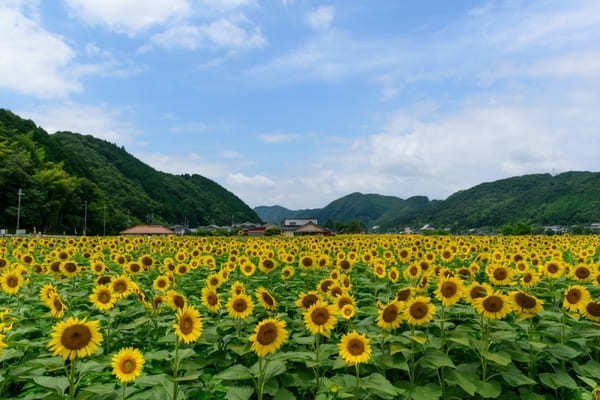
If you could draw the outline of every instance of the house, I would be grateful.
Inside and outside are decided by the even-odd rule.
[[[174,225],[170,227],[169,228],[177,235],[189,235],[193,233],[193,230],[186,226],[180,225]]]
[[[564,233],[568,232],[568,227],[560,225],[552,225],[550,226],[544,226],[543,228],[545,232],[550,231],[554,232],[555,233]]]
[[[174,231],[165,227],[161,225],[154,224],[152,225],[137,225],[133,227],[127,229],[120,232],[120,235],[142,235],[146,236],[161,235],[170,235],[174,234]]]
[[[596,231],[600,230],[600,223],[596,222],[598,223],[591,223],[590,226],[590,230],[595,231]]]
[[[316,225],[318,224],[318,220],[315,218],[288,218],[283,220],[282,227],[297,227],[302,226],[310,222]]]
[[[331,233],[330,231],[316,224],[311,221],[307,222],[307,223],[293,231],[293,236],[314,235],[330,235]]]

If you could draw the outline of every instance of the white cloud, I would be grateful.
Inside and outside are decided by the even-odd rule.
[[[255,188],[261,188],[267,186],[272,186],[276,184],[272,180],[265,176],[261,175],[248,176],[241,173],[235,173],[233,174],[229,174],[226,181],[228,185],[234,187],[245,186],[249,186]]]
[[[194,25],[184,24],[174,26],[162,32],[152,36],[152,42],[157,45],[168,48],[175,47],[179,47],[193,50],[211,45],[217,47],[239,49],[261,48],[267,43],[259,27],[253,26],[243,26],[248,25],[248,21],[240,17],[234,18],[221,18],[203,25]]]
[[[81,85],[76,74],[70,70],[74,67],[73,60],[76,52],[59,36],[46,31],[40,24],[34,9],[32,14],[31,2],[26,8],[19,2],[13,1],[0,6],[0,88],[4,88],[24,94],[43,98],[62,97],[81,90]]]
[[[229,168],[227,164],[223,163],[215,162],[208,160],[200,154],[194,152],[177,154],[166,154],[151,152],[136,152],[134,155],[144,162],[158,170],[174,174],[182,174],[186,173],[193,174],[198,174],[213,179],[225,178],[229,172]]]
[[[231,150],[227,150],[219,153],[219,157],[223,159],[238,159],[242,158],[242,156],[239,152]]]
[[[299,136],[297,134],[283,133],[270,133],[266,134],[259,134],[259,138],[262,142],[272,144],[292,141],[298,139]]]
[[[31,119],[48,132],[53,133],[57,131],[69,131],[93,136],[120,144],[130,144],[133,136],[138,135],[140,131],[127,122],[127,119],[120,110],[109,109],[108,107],[68,103],[63,105],[41,107],[31,110],[19,111],[18,114]]]
[[[190,14],[191,8],[188,0],[105,0],[99,1],[91,0],[65,0],[72,14],[93,25],[100,24],[106,26],[112,30],[133,35],[156,25],[163,24],[172,19],[182,18]]]
[[[306,17],[307,22],[313,29],[320,30],[329,28],[334,18],[334,12],[335,10],[333,6],[319,6],[318,8],[308,13]]]

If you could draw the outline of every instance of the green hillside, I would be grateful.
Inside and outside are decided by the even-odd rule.
[[[505,224],[523,221],[539,225],[570,225],[600,222],[600,173],[588,172],[567,172],[554,176],[547,174],[535,174],[509,178],[482,184],[453,194],[444,200],[429,200],[423,196],[417,196],[404,200],[396,197],[354,193],[334,201],[324,208],[308,210],[290,210],[277,206],[255,208],[261,219],[279,223],[284,217],[297,217],[310,216],[317,217],[322,224],[329,218],[334,222],[347,222],[353,220],[358,220],[367,226],[380,225],[379,231],[398,231],[407,226],[414,228],[429,224],[437,228],[447,228],[460,229],[484,227],[499,227]]]
[[[411,215],[429,204],[427,197],[417,196],[404,200],[398,197],[373,194],[352,193],[330,203],[323,208],[315,209],[292,210],[279,206],[261,206],[254,208],[258,215],[266,222],[279,223],[285,218],[304,217],[313,217],[318,219],[319,223],[324,223],[328,220],[335,222],[348,222],[356,220],[368,227],[380,224],[406,214]]]
[[[255,212],[233,194],[214,182],[199,175],[174,175],[160,172],[145,164],[114,144],[93,137],[67,132],[60,132],[50,135],[30,121],[22,119],[8,111],[0,109],[0,210],[0,227],[14,227],[16,219],[17,189],[22,188],[25,193],[23,200],[21,227],[30,230],[34,227],[45,232],[81,232],[83,225],[83,202],[88,201],[88,234],[102,233],[104,212],[106,205],[107,233],[115,233],[131,224],[151,220],[155,223],[173,224],[183,222],[186,217],[190,226],[210,224],[229,224],[232,218],[236,221],[260,221]]]
[[[393,219],[384,226],[389,229],[401,226],[429,223],[436,227],[446,227],[465,228],[486,226],[495,227],[521,220],[535,224],[544,225],[554,224],[567,225],[580,224],[600,221],[600,173],[588,172],[567,172],[554,176],[547,174],[535,174],[509,178],[482,184],[453,194],[443,201],[433,202],[427,207],[412,215],[407,215]]]

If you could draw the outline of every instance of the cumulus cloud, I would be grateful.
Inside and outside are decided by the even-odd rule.
[[[186,17],[191,11],[189,0],[154,0],[150,1],[140,0],[107,0],[99,1],[77,0],[65,0],[72,15],[81,18],[89,24],[95,25],[99,24],[107,27],[112,30],[132,35],[156,25],[164,24],[169,19]]]
[[[138,135],[140,131],[131,125],[123,115],[121,110],[111,109],[107,107],[91,105],[70,103],[53,106],[44,106],[29,110],[18,111],[18,114],[33,120],[39,126],[51,133],[58,131],[69,131],[93,136],[120,144],[129,144],[134,136]]]
[[[259,27],[251,26],[245,18],[221,18],[203,25],[194,25],[186,24],[176,25],[162,32],[156,34],[152,36],[152,42],[157,45],[168,48],[175,47],[179,47],[193,50],[203,47],[211,46],[227,48],[240,49],[259,48],[265,46],[266,40]]]
[[[26,7],[24,3],[13,0],[0,6],[0,51],[2,55],[0,59],[0,88],[5,88],[24,94],[43,98],[62,97],[82,89],[78,76],[71,71],[76,53],[61,36],[49,32],[42,27],[37,16],[37,9],[30,4]]]
[[[298,139],[298,135],[289,133],[267,133],[263,134],[260,134],[259,137],[260,140],[265,143],[272,144],[292,141]]]
[[[319,6],[318,8],[310,12],[306,16],[306,20],[309,26],[315,29],[320,30],[329,28],[334,18],[334,10],[335,10],[333,6]]]

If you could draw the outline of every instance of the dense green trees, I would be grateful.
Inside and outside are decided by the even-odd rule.
[[[173,175],[157,171],[133,157],[123,149],[103,140],[68,132],[61,132],[50,135],[30,121],[23,120],[9,111],[0,109],[0,228],[14,228],[16,224],[17,204],[17,191],[21,187],[25,194],[22,200],[21,226],[31,231],[34,227],[39,231],[54,233],[81,233],[84,226],[84,205],[87,201],[87,234],[103,234],[106,216],[106,233],[116,233],[133,223],[148,222],[169,224],[180,223],[187,219],[190,225],[229,224],[233,218],[236,222],[247,221],[258,222],[259,218],[245,203],[216,183],[199,175]]]

